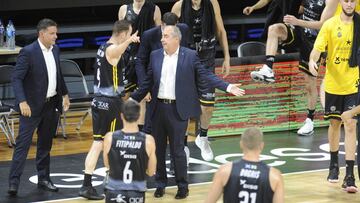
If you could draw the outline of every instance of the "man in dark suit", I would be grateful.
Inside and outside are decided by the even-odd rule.
[[[163,197],[167,181],[165,162],[165,158],[167,142],[167,137],[169,138],[170,148],[174,160],[175,170],[175,177],[178,189],[175,199],[185,199],[188,195],[188,191],[186,157],[184,149],[184,137],[187,127],[189,118],[198,117],[201,111],[197,87],[200,79],[208,81],[208,86],[215,87],[238,96],[245,94],[244,90],[240,89],[235,85],[226,83],[204,68],[197,56],[196,51],[186,48],[180,47],[181,33],[179,29],[175,26],[166,26],[163,30],[161,42],[164,48],[156,50],[151,53],[147,76],[145,80],[137,91],[130,96],[139,102],[151,89],[151,93],[154,97],[151,101],[151,110],[149,113],[152,121],[152,133],[155,139],[156,145],[157,166],[156,179],[157,188],[154,194],[155,197]]]
[[[167,12],[162,17],[162,25],[154,27],[144,32],[141,37],[141,41],[139,49],[137,55],[136,64],[135,69],[136,67],[136,72],[138,79],[138,84],[140,84],[144,81],[146,76],[147,68],[149,61],[150,53],[155,50],[162,48],[161,40],[162,36],[162,29],[167,25],[176,25],[180,29],[182,36],[181,40],[180,45],[184,47],[189,47],[188,40],[187,36],[189,29],[187,25],[183,23],[178,23],[178,18],[175,13]]]
[[[136,64],[135,67],[138,80],[138,84],[141,84],[145,80],[147,69],[149,62],[150,53],[155,50],[162,48],[161,39],[162,35],[162,31],[166,25],[176,25],[180,29],[182,36],[181,40],[180,45],[184,47],[189,47],[187,33],[190,31],[187,25],[183,23],[178,23],[178,18],[176,14],[168,12],[163,15],[161,20],[162,24],[160,25],[145,31],[141,37],[141,41],[138,53],[137,54]],[[148,102],[152,99],[149,93],[141,103],[146,102],[146,110],[142,109],[142,114],[145,111],[145,119],[143,128],[141,130],[146,133],[151,134],[151,120],[149,115],[147,112],[151,111],[149,103]],[[187,146],[187,136],[184,137],[184,142],[187,159],[187,163],[188,163],[190,152]],[[173,167],[171,167],[171,171],[173,172]],[[142,108],[144,107],[142,104]],[[170,165],[173,166],[173,164]]]
[[[16,146],[13,155],[9,178],[9,188],[8,193],[11,195],[16,195],[20,181],[20,177],[24,168],[26,159],[32,140],[33,134],[36,128],[38,136],[37,144],[36,163],[38,174],[38,188],[54,192],[59,190],[52,182],[49,175],[50,171],[50,152],[52,145],[52,140],[56,132],[58,120],[62,110],[67,111],[70,105],[64,80],[62,76],[59,64],[59,49],[55,44],[57,37],[57,25],[52,19],[43,19],[37,24],[38,38],[35,42],[21,49],[17,59],[16,66],[12,76],[12,84],[14,89],[16,100],[16,109],[20,113],[19,133],[16,142]]]

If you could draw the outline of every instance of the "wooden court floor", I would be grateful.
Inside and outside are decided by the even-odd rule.
[[[348,194],[341,189],[341,182],[334,184],[326,182],[327,170],[317,170],[319,171],[305,172],[301,172],[289,174],[284,174],[285,192],[285,202],[297,202],[308,203],[312,202],[317,203],[332,203],[336,202],[341,203],[345,203],[360,202],[360,193],[354,194]],[[52,152],[52,156],[65,155],[69,154],[84,153],[88,150],[92,142],[91,131],[91,119],[88,118],[85,123],[81,128],[80,132],[76,131],[74,126],[68,126],[65,131],[68,135],[68,139],[61,138],[61,131],[58,138],[54,139],[54,143]],[[176,191],[176,187],[171,187],[166,189],[165,197],[157,199],[153,198],[153,190],[149,190],[146,194],[146,202],[152,203],[177,201],[180,202],[193,202],[191,203],[203,202],[207,195],[210,183],[201,183],[201,184],[190,185],[190,196],[185,200],[178,201],[174,199]],[[12,153],[12,149],[8,148],[6,142],[2,133],[0,133],[0,161],[11,160]],[[103,201],[88,201],[79,197],[65,200],[46,201],[49,202],[75,203],[86,202],[105,202]],[[34,138],[34,143],[30,150],[28,158],[34,158],[36,150],[35,149],[36,138]],[[341,174],[344,174],[344,169],[342,169]],[[357,179],[357,185],[360,185],[359,181]],[[340,175],[340,179],[344,178]]]

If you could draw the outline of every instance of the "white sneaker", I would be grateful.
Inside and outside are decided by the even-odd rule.
[[[274,73],[272,69],[265,64],[264,64],[260,70],[256,71],[252,71],[250,75],[253,80],[257,82],[258,82],[275,83]]]
[[[310,118],[306,118],[306,119],[303,126],[297,131],[297,134],[302,136],[306,136],[311,135],[314,133],[314,123]]]
[[[190,152],[188,146],[184,146],[184,150],[186,155],[186,158],[187,166],[189,166],[189,164]]]
[[[198,135],[195,140],[195,144],[199,147],[201,151],[201,155],[204,160],[207,161],[212,161],[213,159],[213,153],[211,148],[209,144],[208,137],[200,137],[200,135]]]

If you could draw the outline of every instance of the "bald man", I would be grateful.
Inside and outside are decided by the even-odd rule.
[[[264,162],[260,161],[260,154],[264,147],[263,134],[258,128],[249,128],[242,134],[240,142],[240,147],[244,154],[242,159],[224,164],[219,169],[216,173],[213,179],[213,183],[208,194],[206,202],[208,203],[215,202],[219,199],[223,192],[223,202],[260,202],[265,203],[269,202],[280,203],[284,202],[284,189],[282,176],[280,171],[272,167],[267,166]]]

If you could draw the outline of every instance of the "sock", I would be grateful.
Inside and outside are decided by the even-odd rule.
[[[186,134],[184,137],[184,146],[188,146],[187,140],[188,136]]]
[[[316,109],[312,110],[308,109],[307,119],[308,118],[310,118],[313,122],[315,110]]]
[[[83,187],[84,185],[85,187],[88,186],[92,186],[91,180],[92,178],[92,174],[86,174],[85,172],[84,177]]]
[[[144,126],[145,125],[138,125],[139,131],[142,131]]]
[[[330,152],[331,156],[330,164],[330,168],[337,167],[338,167],[338,151],[334,151],[336,152]]]
[[[273,64],[275,59],[275,56],[271,55],[266,55],[266,59],[265,63],[271,70],[273,68]]]
[[[204,129],[200,127],[200,137],[207,137],[207,135],[208,129]]]
[[[344,176],[348,176],[349,175],[354,176],[353,172],[354,164],[355,161],[353,160],[346,160],[346,175]]]

